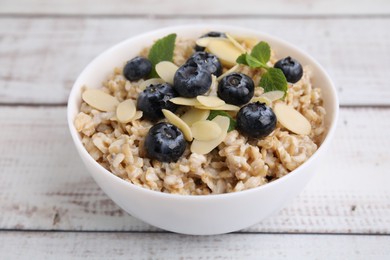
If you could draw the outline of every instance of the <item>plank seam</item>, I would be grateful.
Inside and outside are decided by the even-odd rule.
[[[67,18],[71,19],[78,18],[101,19],[102,18],[121,19],[125,18],[132,19],[170,19],[174,20],[181,19],[222,19],[233,20],[238,19],[242,20],[251,19],[346,19],[344,18],[353,19],[370,19],[375,18],[386,19],[390,19],[390,13],[364,14],[308,14],[310,15],[302,14],[225,14],[186,14],[182,15],[178,14],[148,14],[144,13],[136,14],[72,14],[50,13],[51,14],[42,13],[28,14],[22,13],[0,13],[0,19],[5,18],[25,19],[26,18],[42,19],[49,18]]]
[[[13,232],[18,233],[22,232],[35,233],[41,233],[45,232],[50,233],[89,233],[87,234],[96,233],[114,234],[118,233],[123,234],[129,233],[130,234],[134,233],[141,234],[141,233],[148,234],[173,234],[184,235],[163,230],[159,231],[116,231],[94,230],[54,230],[46,229],[48,230],[42,229],[0,229],[0,234],[6,232]],[[390,233],[356,233],[334,232],[330,232],[326,233],[324,232],[258,232],[242,231],[240,232],[233,232],[227,234],[233,234],[238,235],[242,234],[249,235],[328,235],[349,236],[390,236]]]

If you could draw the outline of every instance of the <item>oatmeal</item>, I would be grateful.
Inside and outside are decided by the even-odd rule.
[[[84,88],[82,104],[74,122],[83,144],[94,160],[118,177],[141,187],[162,192],[187,195],[199,195],[216,194],[240,191],[260,186],[286,175],[308,160],[321,144],[325,132],[324,119],[326,113],[322,103],[321,90],[312,85],[312,74],[309,66],[302,66],[290,57],[278,60],[277,53],[257,52],[266,47],[266,43],[257,44],[223,33],[209,34],[197,40],[179,39],[174,40],[172,62],[164,60],[157,67],[150,58],[153,47],[142,50],[139,57],[119,68],[115,68],[99,90]],[[162,132],[172,137],[164,144],[159,143]],[[193,70],[197,70],[195,80],[186,78]],[[276,79],[286,84],[270,85]],[[152,150],[161,152],[155,155]],[[157,97],[159,103],[153,103]]]

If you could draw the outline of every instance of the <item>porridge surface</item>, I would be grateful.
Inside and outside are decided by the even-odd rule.
[[[178,161],[169,163],[152,160],[146,157],[144,149],[144,141],[149,129],[154,125],[149,121],[143,120],[139,111],[134,111],[135,119],[127,123],[120,123],[115,112],[102,112],[92,107],[83,101],[74,122],[77,130],[81,136],[83,144],[92,157],[105,168],[117,176],[136,185],[152,190],[170,193],[189,195],[198,195],[215,194],[240,191],[260,186],[287,174],[305,162],[317,149],[321,143],[325,129],[324,122],[325,110],[322,105],[321,90],[312,86],[310,67],[305,66],[301,80],[294,84],[289,84],[289,89],[284,101],[276,101],[271,104],[272,109],[279,102],[292,106],[307,119],[311,126],[311,131],[309,135],[297,135],[287,130],[278,122],[274,131],[268,136],[258,139],[248,138],[242,135],[236,130],[230,131],[216,149],[207,154],[203,155],[191,152],[188,144],[184,153]],[[122,68],[115,68],[113,72],[102,85],[101,90],[114,97],[120,102],[130,99],[135,101],[143,89],[143,79],[129,82],[122,74]],[[179,39],[176,42],[173,59],[174,63],[180,67],[194,52],[194,41]],[[245,74],[252,78],[256,86],[259,82],[263,73],[261,69],[253,69],[239,64],[237,71]],[[265,91],[261,87],[255,87],[254,97],[260,96]],[[272,53],[270,63],[275,64],[277,54]],[[175,114],[181,114],[185,113],[185,108],[180,108]],[[210,89],[209,95],[216,94],[215,86]],[[139,54],[147,57],[148,47]],[[224,72],[229,68],[223,68]]]

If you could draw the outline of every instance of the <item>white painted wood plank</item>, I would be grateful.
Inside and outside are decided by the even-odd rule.
[[[37,103],[62,104],[66,103],[68,94],[73,83],[79,73],[95,56],[117,42],[146,31],[172,25],[202,23],[202,22],[231,24],[260,30],[278,36],[295,44],[310,53],[320,61],[333,78],[338,88],[341,104],[346,105],[390,105],[390,89],[387,70],[390,66],[390,19],[270,19],[137,19],[120,19],[68,18],[16,19],[2,18],[0,24],[0,84],[0,103]]]
[[[98,1],[90,0],[79,1],[75,0],[58,0],[54,1],[46,0],[1,0],[1,5],[0,14],[67,14],[71,15],[78,14],[97,15],[95,14],[124,15],[202,15],[296,15],[316,15],[375,14],[390,14],[390,3],[385,0],[375,0],[371,1],[359,0],[346,0],[342,1],[334,0],[319,0],[315,1],[305,0],[298,1],[278,0],[271,1],[265,0],[247,0],[239,2],[230,0],[216,0],[212,1],[200,0],[189,0],[185,1],[167,0],[163,1],[157,0],[145,0],[141,1],[129,0],[103,0]]]
[[[148,231],[156,229],[128,215],[117,207],[98,187],[87,173],[72,144],[65,121],[65,109],[61,107],[44,108],[36,107],[0,107],[0,119],[2,123],[0,138],[0,229],[75,230],[97,230]],[[390,140],[388,136],[390,109],[366,108],[343,108],[335,138],[328,156],[324,160],[321,168],[302,194],[284,209],[273,216],[245,230],[249,232],[354,233],[375,233],[390,234],[390,191],[388,187],[390,176],[387,172],[390,168]]]
[[[214,236],[188,236],[172,234],[150,233],[98,233],[46,232],[0,232],[0,259],[83,259],[87,258],[98,259],[358,259],[387,259],[390,253],[390,236],[318,235],[313,235],[233,234]]]

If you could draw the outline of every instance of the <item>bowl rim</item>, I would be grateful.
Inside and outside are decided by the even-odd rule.
[[[188,24],[177,26],[170,26],[150,31],[129,37],[115,44],[99,54],[94,59],[93,58],[77,77],[70,92],[67,104],[67,118],[69,130],[75,145],[81,157],[82,156],[103,172],[108,175],[107,177],[114,182],[122,183],[130,188],[150,196],[155,196],[170,199],[189,201],[211,201],[248,195],[263,190],[271,189],[274,186],[287,181],[292,178],[305,168],[307,168],[329,145],[335,132],[339,115],[339,101],[335,85],[328,73],[318,61],[305,51],[282,39],[261,31],[257,31],[254,29],[237,26],[209,23],[201,24]],[[154,35],[164,33],[175,33],[177,31],[200,29],[211,29],[220,31],[239,30],[246,34],[258,37],[265,37],[286,46],[294,51],[299,53],[304,56],[321,71],[330,84],[331,96],[334,102],[332,109],[334,116],[332,121],[330,121],[327,133],[321,144],[311,157],[301,165],[286,175],[282,177],[260,186],[245,190],[234,192],[218,194],[198,195],[191,195],[175,194],[152,190],[138,186],[115,175],[95,161],[82,144],[73,122],[75,116],[70,105],[75,105],[76,97],[79,93],[81,86],[77,85],[78,81],[89,68],[102,57],[123,45],[126,45],[128,41],[135,41],[141,38],[151,37]]]

